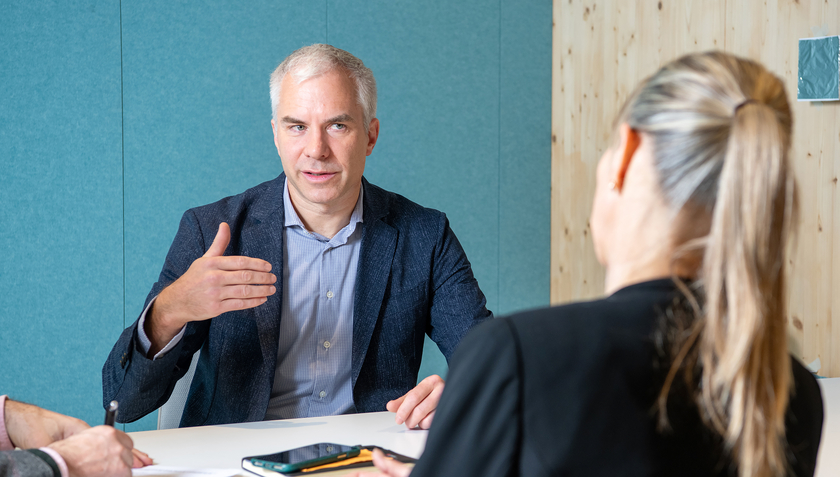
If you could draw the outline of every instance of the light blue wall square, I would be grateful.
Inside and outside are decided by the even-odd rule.
[[[840,99],[840,36],[831,36],[819,38],[799,39],[799,46],[797,99],[801,101],[817,101],[836,100]]]

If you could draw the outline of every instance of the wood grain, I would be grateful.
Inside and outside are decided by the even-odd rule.
[[[840,294],[833,291],[840,283],[840,210],[837,205],[837,179],[840,174],[840,103],[797,103],[798,38],[840,33],[840,2],[825,0],[774,0],[760,1],[686,0],[606,1],[554,0],[552,115],[552,204],[551,303],[592,298],[603,294],[604,271],[597,262],[589,235],[589,220],[596,164],[611,140],[613,118],[634,87],[661,65],[683,54],[717,48],[759,61],[784,80],[794,113],[794,139],[792,159],[799,188],[800,216],[791,264],[789,332],[792,351],[806,363],[820,357],[823,376],[840,377]]]

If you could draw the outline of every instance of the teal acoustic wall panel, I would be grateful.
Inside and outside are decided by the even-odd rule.
[[[500,47],[500,97],[499,160],[500,180],[498,192],[500,211],[498,236],[500,252],[498,262],[498,312],[505,314],[518,310],[549,305],[550,284],[551,98],[551,57],[552,11],[551,2],[539,0],[523,0],[514,2],[500,2],[501,14]]]
[[[102,420],[100,369],[122,324],[123,292],[122,177],[120,79],[119,2],[115,1],[7,2],[0,3],[0,86],[0,160],[2,164],[0,195],[0,250],[3,256],[0,277],[0,392],[96,423]]]
[[[240,2],[221,1],[199,2],[175,2],[163,0],[123,3],[123,55],[125,107],[126,291],[125,327],[139,316],[148,291],[156,280],[184,210],[241,192],[276,176],[282,171],[273,141],[268,86],[269,75],[284,57],[299,47],[325,40],[325,2],[301,2],[279,6],[273,1],[250,2],[245,9]],[[126,430],[145,429],[155,426],[156,414],[127,426]]]
[[[275,177],[281,170],[270,128],[268,76],[284,57],[301,46],[326,41],[358,55],[373,71],[378,81],[381,136],[365,172],[370,181],[427,206],[443,210],[466,250],[491,309],[498,314],[549,303],[551,2],[537,0],[430,2],[322,0],[313,2],[115,0],[107,2],[24,3],[0,6],[0,38],[4,47],[0,78],[11,94],[0,97],[0,158],[9,174],[3,177],[0,246],[7,257],[0,283],[12,292],[0,301],[0,380],[6,392],[96,422],[101,418],[101,364],[122,329],[136,320],[186,209],[228,196]],[[428,340],[421,375],[446,372],[446,362]],[[130,430],[153,429],[156,415],[126,426]],[[54,382],[62,392],[50,392]]]

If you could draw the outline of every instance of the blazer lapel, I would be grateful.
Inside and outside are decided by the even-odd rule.
[[[363,228],[360,254],[357,271],[353,318],[352,375],[352,384],[354,388],[361,370],[380,311],[384,303],[384,295],[388,284],[398,236],[398,231],[380,219],[387,214],[388,208],[387,198],[375,187],[371,187],[363,177],[364,197]]]
[[[263,415],[267,407],[275,372],[279,339],[279,327],[281,310],[284,247],[283,238],[284,211],[283,206],[283,190],[286,175],[282,174],[272,182],[272,186],[253,204],[252,222],[243,232],[243,249],[249,256],[262,259],[272,264],[272,271],[277,277],[275,294],[268,297],[267,302],[253,309],[263,361],[258,383],[267,383],[268,393],[261,384],[254,389],[255,396],[265,396],[265,403],[252,403],[251,409],[261,409]]]

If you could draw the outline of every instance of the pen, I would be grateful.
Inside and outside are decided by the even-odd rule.
[[[115,422],[118,410],[118,403],[115,399],[109,403],[106,409],[105,420],[104,424],[108,426],[112,426],[113,428]]]

